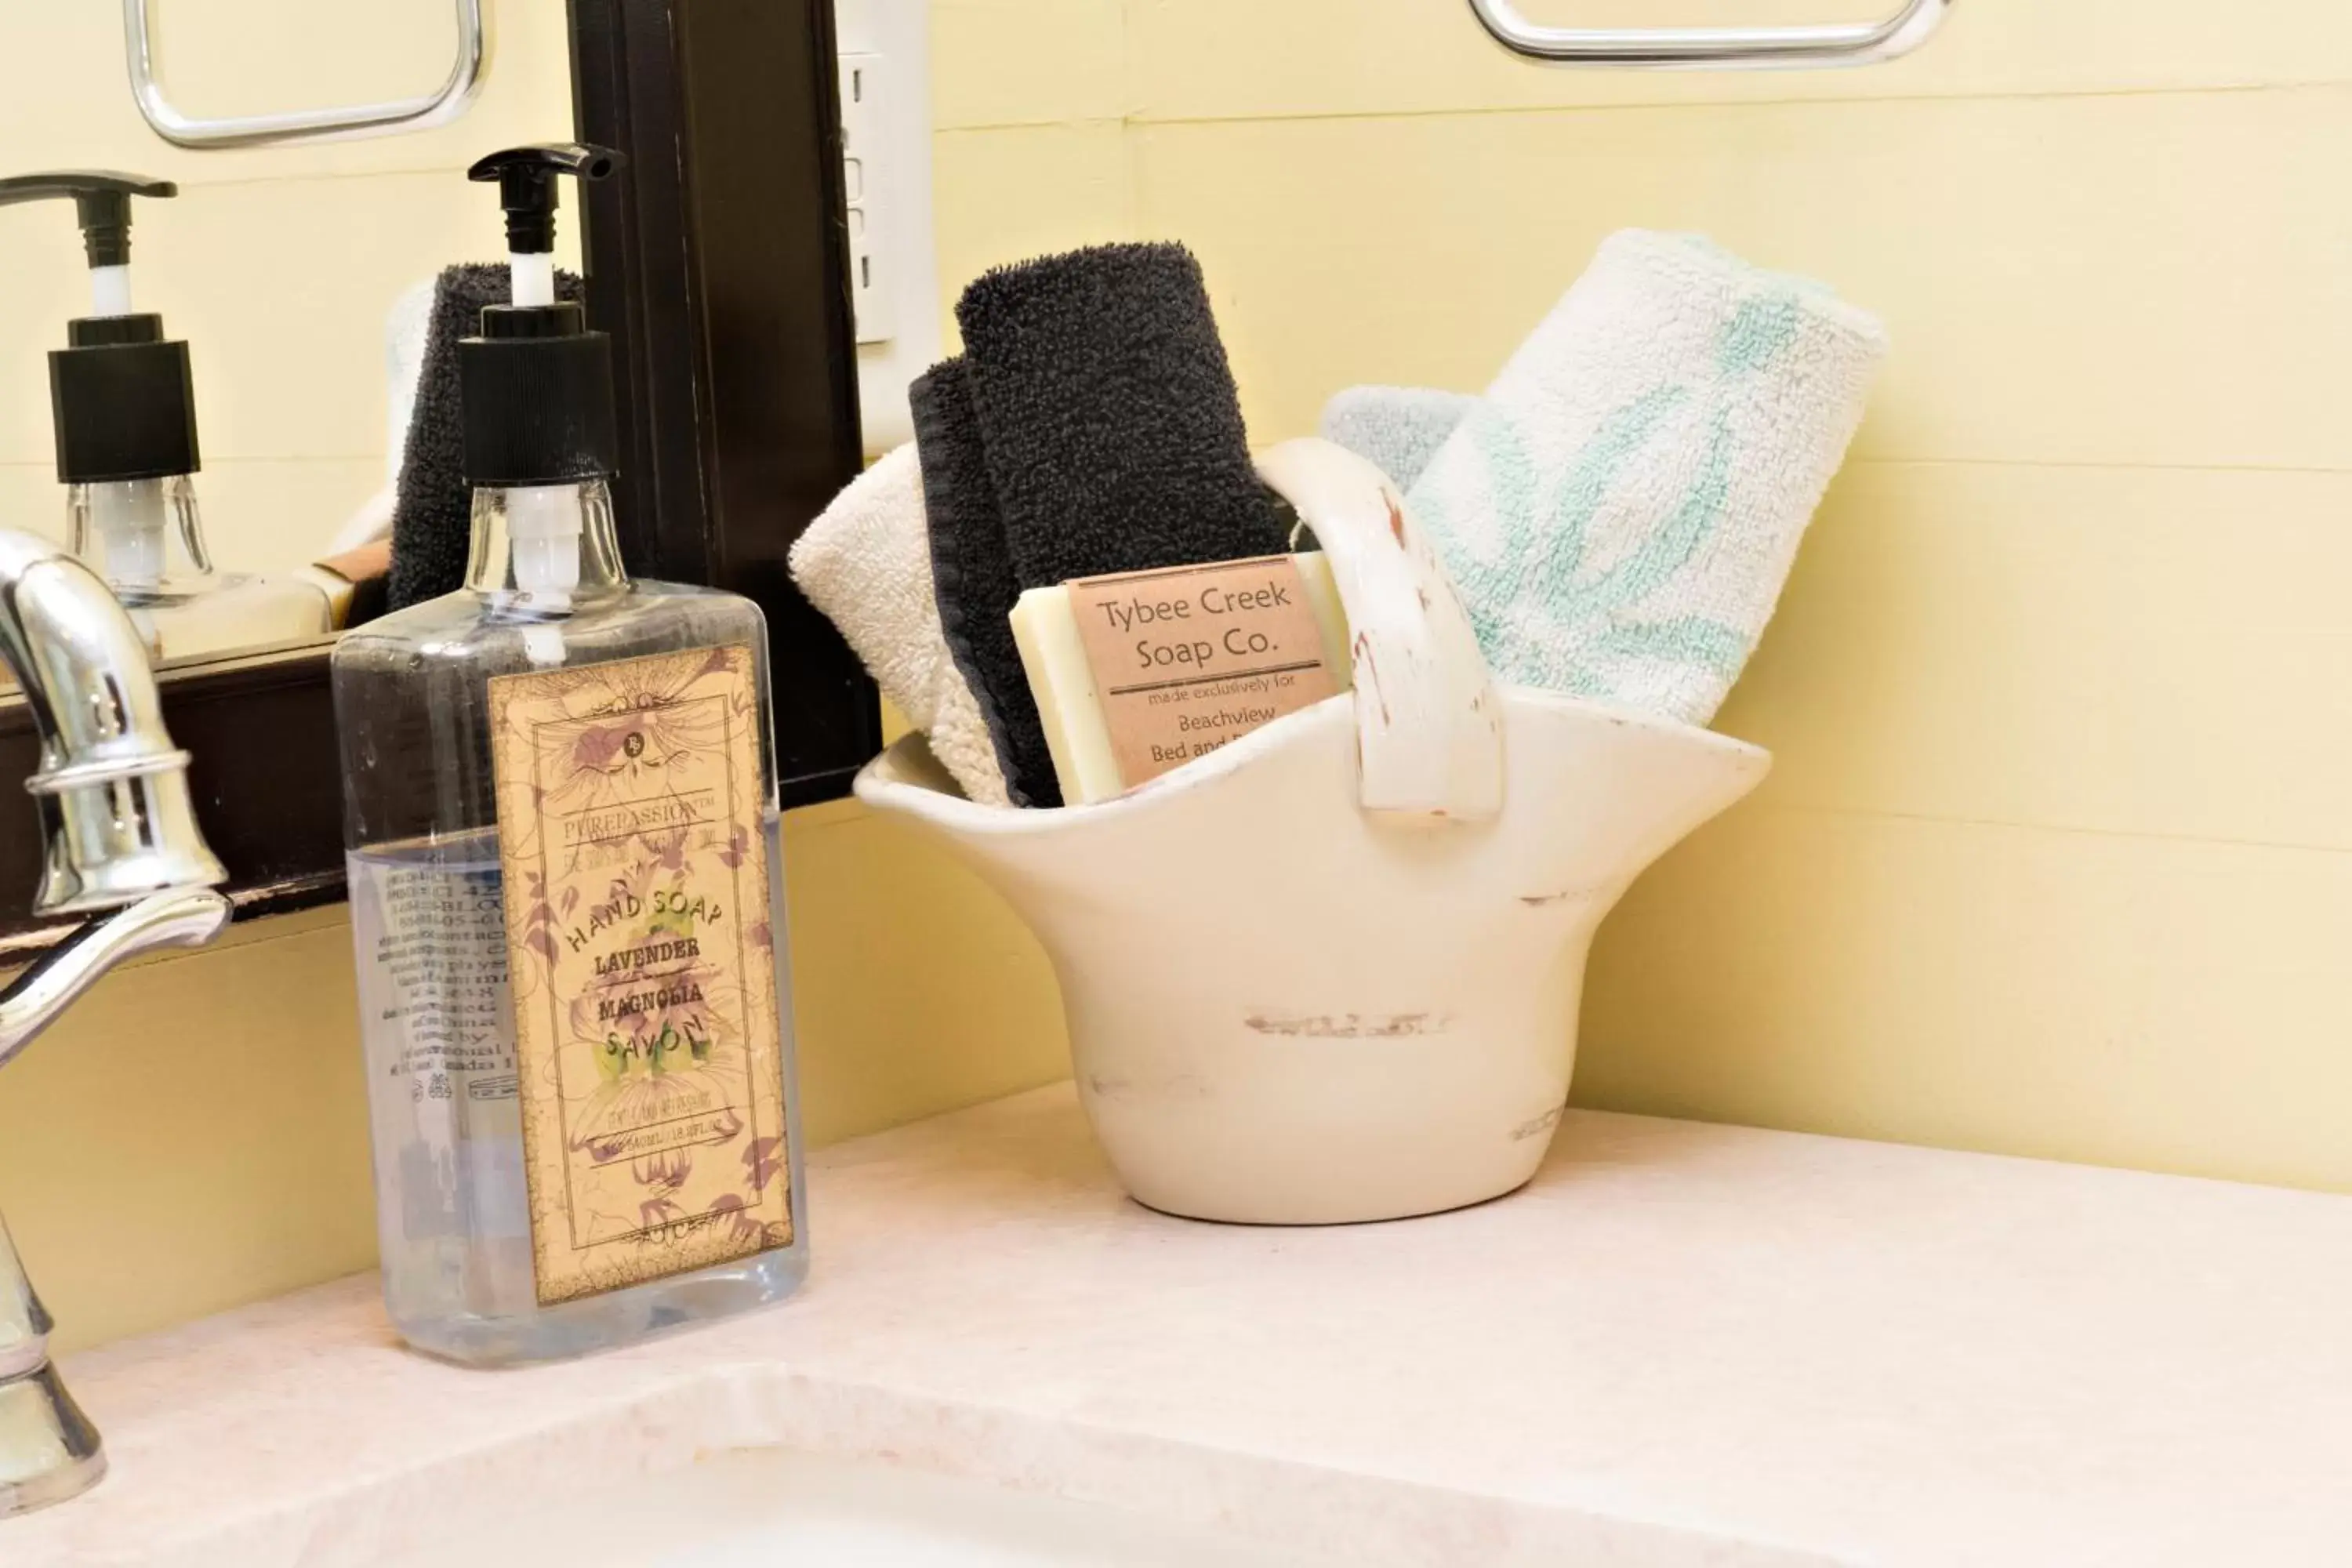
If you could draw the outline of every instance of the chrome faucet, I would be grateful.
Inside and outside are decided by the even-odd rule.
[[[189,755],[171,744],[144,644],[102,579],[53,544],[33,536],[0,530],[0,654],[15,672],[41,742],[40,767],[28,781],[47,841],[46,861],[34,912],[47,915],[104,910],[0,990],[0,1067],[4,1065],[115,963],[152,948],[199,946],[216,936],[230,919],[229,901],[213,888],[227,876],[197,829],[184,773]],[[0,1223],[0,1519],[68,1499],[93,1485],[105,1470],[99,1434],[61,1384],[47,1353],[51,1321],[26,1279],[4,1223]]]

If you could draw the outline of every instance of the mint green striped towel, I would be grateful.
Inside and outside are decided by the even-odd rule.
[[[1409,489],[1409,506],[1436,539],[1498,680],[1603,700],[1699,725],[1712,719],[1770,617],[1803,531],[1853,437],[1886,341],[1877,320],[1810,281],[1755,268],[1699,237],[1628,229],[1606,239],[1592,262],[1439,447]]]

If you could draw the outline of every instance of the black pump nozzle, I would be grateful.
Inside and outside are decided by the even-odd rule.
[[[130,258],[131,196],[170,197],[178,195],[175,183],[109,171],[58,171],[0,179],[0,206],[44,199],[74,198],[90,268],[127,265]]]
[[[568,174],[584,181],[603,180],[622,165],[625,157],[614,150],[562,142],[516,147],[485,156],[471,166],[467,178],[478,182],[496,182],[500,185],[502,208],[505,212],[509,251],[520,254],[541,254],[554,249],[554,216],[559,204],[555,175]]]
[[[572,143],[515,147],[488,155],[470,167],[469,180],[499,183],[509,247],[512,303],[484,308],[479,335],[460,341],[459,352],[466,476],[478,488],[579,483],[614,472],[618,451],[610,342],[604,333],[589,331],[582,306],[554,299],[552,259],[558,174],[569,174],[583,181],[604,179],[624,164],[620,153]]]

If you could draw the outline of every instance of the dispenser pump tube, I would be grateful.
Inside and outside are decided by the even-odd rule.
[[[551,306],[556,302],[553,257],[551,252],[513,252],[509,254],[511,303],[518,308],[536,308]]]
[[[114,318],[134,314],[130,270],[128,264],[90,268],[91,305],[89,315],[93,318]]]

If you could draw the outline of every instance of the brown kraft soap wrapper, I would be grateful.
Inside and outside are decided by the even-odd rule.
[[[1333,694],[1339,687],[1325,662],[1320,629],[1291,558],[1277,556],[1087,578],[1067,586],[1122,782],[1130,788]]]
[[[793,1241],[782,1058],[753,650],[738,644],[492,679],[491,731],[537,1300],[552,1305],[733,1260]]]

